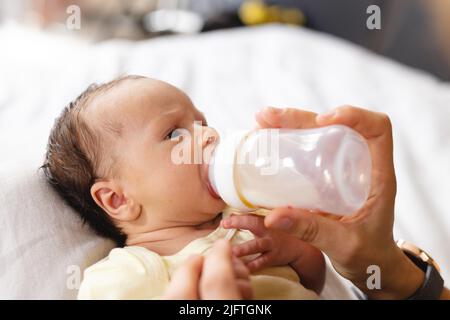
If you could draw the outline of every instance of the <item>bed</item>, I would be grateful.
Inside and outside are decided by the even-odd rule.
[[[253,114],[262,106],[298,107],[321,113],[341,104],[353,104],[389,114],[394,127],[395,162],[398,185],[396,208],[395,237],[409,240],[428,251],[441,265],[446,284],[450,281],[450,205],[447,198],[450,194],[450,84],[439,81],[429,74],[406,67],[337,38],[305,29],[276,25],[218,31],[192,36],[168,36],[140,42],[114,40],[93,45],[73,37],[46,34],[15,25],[2,25],[0,29],[0,150],[0,299],[73,299],[84,268],[105,256],[114,244],[93,234],[46,184],[38,168],[42,161],[48,134],[54,119],[65,105],[92,82],[102,82],[124,74],[140,74],[170,82],[188,93],[197,107],[205,113],[209,123],[221,131],[254,127]],[[347,281],[340,279],[328,263],[326,286],[322,295],[324,299],[355,299]]]

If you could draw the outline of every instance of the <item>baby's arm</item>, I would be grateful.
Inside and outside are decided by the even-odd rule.
[[[255,235],[255,239],[238,245],[234,246],[233,253],[239,257],[260,253],[262,254],[246,264],[251,272],[257,271],[265,267],[289,265],[297,272],[301,282],[305,287],[314,291],[320,293],[323,288],[325,277],[325,263],[323,255],[320,250],[294,237],[283,232],[268,230],[264,225],[264,217],[253,215],[233,215],[221,221],[222,227],[249,230]]]
[[[314,291],[319,294],[322,290],[324,286],[325,278],[325,260],[323,255],[321,251],[314,247],[296,238],[294,239],[303,243],[298,245],[299,256],[297,259],[290,263],[290,265],[296,272],[300,278],[301,283],[306,287]]]

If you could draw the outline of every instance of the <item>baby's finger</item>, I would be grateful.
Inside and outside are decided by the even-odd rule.
[[[245,280],[246,278],[248,281],[250,273],[248,269],[244,263],[241,259],[235,256],[233,256],[232,261],[235,274],[236,278]]]
[[[254,254],[267,252],[267,251],[271,250],[272,246],[272,241],[268,238],[257,238],[252,240],[251,240],[241,244],[239,244],[233,247],[233,254],[238,257],[241,257]]]
[[[264,224],[264,217],[259,216],[255,215],[247,214],[245,215],[233,215],[221,221],[222,227],[228,229],[239,229],[248,230],[257,236],[260,237],[264,236],[267,230]]]
[[[273,259],[273,257],[269,252],[258,257],[251,261],[246,264],[247,267],[251,273],[258,271],[270,265],[270,264]]]
[[[313,128],[318,126],[316,120],[317,113],[312,112],[298,109],[294,108],[286,108],[282,109],[271,107],[266,107],[257,113],[255,117],[259,125],[263,128]]]
[[[248,269],[244,263],[241,259],[235,256],[234,255],[232,261],[236,278],[237,285],[240,293],[241,293],[243,299],[248,300],[253,298],[253,290],[251,286],[250,277],[250,273]]]
[[[237,285],[240,292],[242,296],[242,299],[246,300],[250,300],[253,299],[253,289],[251,285],[251,283],[249,279],[243,280],[245,279],[238,279],[237,281]]]

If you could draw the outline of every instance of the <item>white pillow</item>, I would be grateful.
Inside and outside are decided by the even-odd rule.
[[[76,297],[78,284],[82,276],[82,270],[89,265],[103,258],[113,246],[113,242],[97,236],[87,225],[83,226],[81,220],[72,209],[65,205],[59,197],[46,182],[41,170],[36,166],[2,163],[0,170],[0,232],[1,236],[0,247],[0,299],[72,299]]]

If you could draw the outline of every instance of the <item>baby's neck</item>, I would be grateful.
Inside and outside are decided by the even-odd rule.
[[[128,236],[126,246],[142,246],[162,256],[166,256],[175,254],[187,245],[187,244],[196,239],[206,236],[219,227],[222,214],[218,214],[214,219],[197,225],[184,225],[161,229],[140,234]]]

